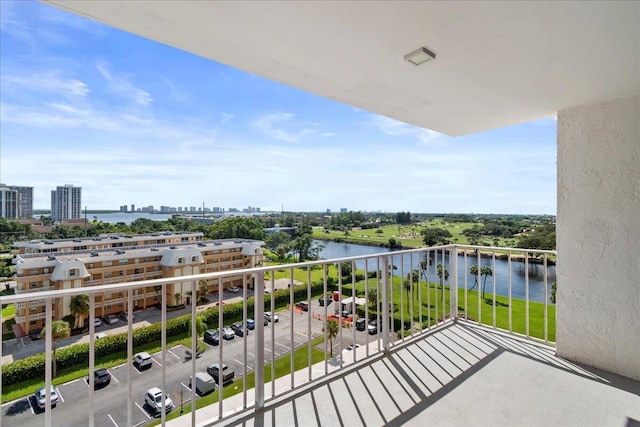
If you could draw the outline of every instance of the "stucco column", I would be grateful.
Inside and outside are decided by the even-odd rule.
[[[636,96],[596,105],[574,108],[558,113],[558,195],[557,240],[558,257],[557,274],[557,352],[562,357],[632,378],[640,380],[640,97]]]

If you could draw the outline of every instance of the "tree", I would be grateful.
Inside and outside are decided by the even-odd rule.
[[[467,289],[470,291],[476,287],[478,283],[478,265],[476,264],[470,266],[470,274],[473,275],[474,279],[474,284],[471,288]]]
[[[207,327],[205,320],[200,316],[198,314],[196,317],[196,332],[197,336],[199,336],[203,335]],[[191,317],[189,317],[188,320],[188,336],[191,336],[192,330]]]
[[[441,286],[443,289],[444,287],[444,282],[448,280],[449,278],[449,272],[443,264],[438,264],[437,267],[437,275],[440,280]]]
[[[350,262],[341,262],[343,263],[339,263],[341,275],[343,279],[348,279],[349,284],[351,280],[352,270],[352,263]]]
[[[555,304],[556,302],[557,283],[555,282],[554,281],[551,287],[551,294],[550,298],[551,302]]]
[[[310,249],[313,243],[313,239],[311,235],[305,234],[295,239],[292,243],[292,247],[298,254],[298,258],[299,262],[304,261],[308,257]]]
[[[327,320],[325,328],[323,328],[323,332],[326,327],[327,338],[328,336],[330,343],[330,356],[332,359],[333,355],[333,340],[338,334],[339,330],[339,326],[337,321],[333,320]]]
[[[377,289],[369,289],[368,292],[367,296],[368,302],[370,306],[377,307],[378,303],[378,293]]]
[[[406,290],[407,296],[407,297],[408,302],[411,298],[410,291],[411,293],[411,282],[409,278],[411,277],[411,274],[408,274],[407,278],[403,280],[403,289]]]
[[[61,320],[56,320],[51,323],[51,327],[53,346],[52,350],[53,360],[53,377],[55,378],[57,375],[56,348],[56,344],[58,339],[64,339],[70,337],[70,330],[69,323],[65,321]],[[43,337],[46,332],[46,327],[43,332]]]
[[[291,242],[291,237],[288,233],[284,232],[278,232],[272,233],[267,235],[264,241],[267,248],[273,252],[276,252],[278,247],[287,245]]]
[[[426,246],[442,245],[450,243],[448,238],[452,237],[451,233],[447,230],[439,228],[423,228],[421,232],[423,237],[423,241]]]
[[[181,292],[180,294],[179,292],[174,294],[175,302],[175,306],[180,305],[181,299]]]
[[[210,291],[206,279],[203,279],[199,281],[199,288],[200,298],[203,298],[210,294]]]
[[[71,313],[75,318],[75,323],[74,327],[79,328],[84,324],[84,317],[89,314],[90,309],[89,294],[82,294],[71,297],[69,305],[69,309]]]
[[[484,299],[486,281],[488,276],[493,276],[493,272],[491,268],[487,266],[483,266],[485,267],[482,267],[480,272],[482,277],[483,275],[484,277],[484,278],[482,290],[482,296]]]

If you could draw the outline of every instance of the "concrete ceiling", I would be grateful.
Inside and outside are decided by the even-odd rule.
[[[114,1],[44,0],[50,4],[147,38],[314,93],[409,123],[451,135],[459,135],[529,121],[554,114],[560,110],[640,94],[640,2],[555,2],[373,1],[241,1],[237,2],[175,1]],[[402,56],[424,45],[437,55],[435,60],[416,67],[404,61]]]

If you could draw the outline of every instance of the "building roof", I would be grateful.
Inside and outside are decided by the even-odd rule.
[[[461,135],[550,116],[561,110],[640,94],[640,2],[627,1],[551,2],[525,1],[498,2],[410,1],[310,1],[286,2],[244,1],[240,2],[164,1],[119,2],[64,0],[43,0],[50,4],[113,26],[276,81],[409,123],[451,135]],[[419,66],[410,65],[403,56],[423,46],[435,53],[436,59]]]
[[[123,242],[126,247],[126,242],[132,243],[137,242],[157,241],[162,238],[183,237],[202,237],[205,235],[201,232],[163,232],[159,233],[148,233],[133,235],[128,235],[120,233],[112,233],[102,234],[96,237],[91,237],[68,239],[38,239],[27,241],[14,242],[13,246],[17,248],[44,249],[56,249],[95,244],[118,243]]]

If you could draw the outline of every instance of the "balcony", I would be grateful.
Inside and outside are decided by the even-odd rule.
[[[264,326],[260,320],[249,334],[207,348],[200,358],[186,358],[186,351],[196,354],[196,321],[190,321],[192,337],[189,344],[173,343],[167,326],[178,313],[167,313],[167,304],[173,304],[164,288],[175,281],[174,277],[37,294],[39,299],[45,299],[46,319],[52,318],[52,299],[89,293],[92,314],[97,304],[95,298],[103,293],[123,292],[129,310],[124,351],[130,361],[140,349],[134,344],[132,310],[135,291],[143,287],[163,287],[157,293],[161,309],[151,309],[135,317],[156,316],[152,323],[160,323],[159,351],[152,351],[153,365],[146,371],[140,371],[131,363],[110,367],[114,380],[108,387],[113,400],[105,401],[89,376],[89,389],[83,380],[57,386],[66,401],[41,414],[46,425],[144,425],[152,422],[154,415],[144,403],[144,391],[153,385],[164,390],[177,406],[157,416],[162,425],[307,425],[311,424],[372,425],[632,425],[640,419],[639,382],[563,360],[555,355],[555,307],[548,299],[555,277],[554,252],[450,245],[439,247],[180,277],[196,293],[200,279],[225,280],[236,276],[244,281],[237,310],[225,310],[230,304],[201,309],[191,305],[187,317],[208,316],[208,328],[221,329],[232,322],[263,318],[266,311],[278,314],[280,320]],[[214,363],[227,364],[235,371],[235,380],[209,396],[200,397],[188,386],[189,378]],[[18,400],[4,404],[1,419],[7,424],[42,425],[42,418],[35,420],[16,408],[22,404]],[[88,367],[92,372],[103,349],[90,316]],[[52,341],[44,340],[43,383],[52,383]],[[277,291],[276,280],[295,281],[305,284]],[[2,303],[29,301],[29,295],[1,296]],[[320,306],[318,297],[329,294],[338,299]],[[483,275],[481,267],[471,276],[473,264],[490,268],[492,274]],[[329,319],[336,319],[336,335],[331,333]],[[250,283],[256,283],[252,299],[247,296]],[[308,301],[309,311],[303,311],[299,302]],[[197,411],[191,411],[191,402],[196,402]],[[222,389],[225,399],[216,399]]]

